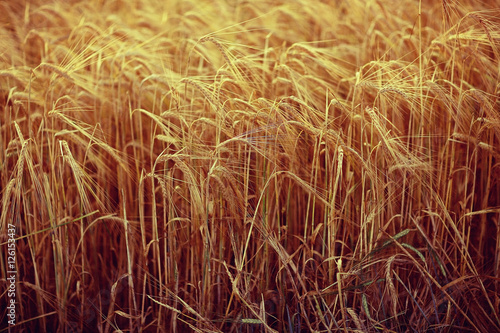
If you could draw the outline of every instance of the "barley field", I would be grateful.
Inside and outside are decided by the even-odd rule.
[[[468,0],[255,0],[103,1],[22,0],[0,2],[0,332],[500,332],[500,1]]]

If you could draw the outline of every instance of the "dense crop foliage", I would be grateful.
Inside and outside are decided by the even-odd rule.
[[[0,304],[16,301],[15,332],[156,332],[353,331],[383,332],[500,331],[500,82],[500,3],[470,0],[426,1],[403,0],[183,1],[36,1],[0,1],[0,249]],[[9,294],[9,230],[15,230],[15,297]],[[8,330],[8,309],[0,308],[0,332]]]

